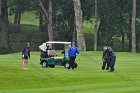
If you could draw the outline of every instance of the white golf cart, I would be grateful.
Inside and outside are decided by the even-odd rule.
[[[69,67],[69,62],[68,53],[68,49],[71,44],[71,42],[67,42],[55,41],[49,41],[45,43],[43,43],[43,44],[39,46],[39,48],[41,51],[40,60],[40,64],[43,65],[41,66],[45,68],[48,67],[54,68],[56,65],[63,66],[66,68]],[[61,45],[59,44],[64,45],[63,48],[63,53],[62,51],[63,54],[63,58],[62,56],[58,56],[56,50],[53,49],[53,46],[54,44]],[[75,68],[77,68],[77,64],[75,61]],[[50,48],[52,49],[47,49],[48,46],[52,47]]]

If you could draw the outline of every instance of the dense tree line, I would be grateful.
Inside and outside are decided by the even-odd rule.
[[[101,47],[107,44],[107,43],[114,48],[119,47],[121,51],[125,50],[125,47],[128,47],[129,51],[135,52],[139,50],[140,50],[140,40],[139,36],[140,32],[139,30],[140,18],[139,10],[140,6],[140,1],[132,0],[1,0],[1,20],[0,18],[1,24],[1,37],[2,43],[0,47],[6,49],[10,49],[10,47],[8,43],[8,32],[9,34],[8,25],[8,15],[10,15],[14,14],[14,22],[10,24],[12,24],[13,31],[11,32],[15,32],[20,31],[20,26],[21,16],[24,12],[29,11],[36,11],[36,13],[39,19],[39,30],[48,32],[48,37],[47,35],[46,41],[48,40],[52,41],[53,40],[59,40],[59,41],[63,40],[72,41],[76,42],[78,47],[82,50],[86,50],[86,46],[85,37],[83,29],[83,22],[86,20],[94,24],[93,34],[94,32],[93,40],[94,38],[94,45],[91,41],[92,46],[94,46],[94,50],[98,50],[100,46]],[[118,40],[121,41],[121,44],[117,45]],[[126,41],[128,44],[128,46],[125,45]]]

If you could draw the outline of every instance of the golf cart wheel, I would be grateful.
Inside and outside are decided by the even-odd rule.
[[[65,68],[68,68],[69,66],[69,62],[66,62],[64,65]]]
[[[44,68],[48,67],[48,63],[45,61],[42,62],[42,67]]]

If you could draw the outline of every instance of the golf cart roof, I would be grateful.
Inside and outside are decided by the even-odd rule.
[[[46,44],[64,44],[66,49],[66,45],[67,46],[71,44],[71,42],[58,41],[49,41],[45,43],[43,43],[43,44],[39,46],[39,49],[43,51],[46,51],[47,47]]]
[[[46,44],[71,44],[71,42],[58,41],[50,41],[46,42]]]

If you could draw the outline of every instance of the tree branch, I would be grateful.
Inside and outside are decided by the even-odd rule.
[[[37,0],[39,1],[39,6],[41,7],[42,11],[44,14],[46,18],[45,22],[46,21],[48,21],[48,13],[43,5],[43,4],[41,0]]]

